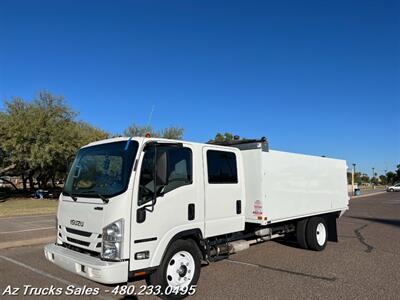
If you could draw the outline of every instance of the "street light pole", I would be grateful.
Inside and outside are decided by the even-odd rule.
[[[375,169],[376,168],[372,167],[372,185],[374,190],[375,188],[374,180],[375,174]]]
[[[384,172],[385,172],[384,177],[385,175],[385,185],[387,188],[388,183],[387,180],[388,182],[387,177],[387,169],[385,169]]]
[[[355,196],[355,168],[356,164],[355,163],[351,164],[353,165],[352,176],[352,188],[353,196]]]

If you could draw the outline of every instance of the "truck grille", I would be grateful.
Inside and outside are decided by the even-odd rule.
[[[66,243],[62,243],[64,244],[60,245],[66,248],[70,249],[77,252],[88,254],[95,257],[99,257],[100,255],[100,253],[95,251],[87,250],[81,247],[73,246],[72,244]]]
[[[90,246],[90,242],[87,242],[78,240],[68,237],[67,236],[67,241],[70,242],[81,245],[88,247]]]
[[[87,251],[100,253],[101,249],[102,235],[99,233],[95,233],[79,230],[72,228],[64,226],[59,226],[58,235],[62,242],[70,245],[75,246]]]
[[[66,231],[69,233],[70,233],[83,236],[88,237],[92,236],[91,235],[91,233],[89,232],[82,231],[71,228],[66,227]]]

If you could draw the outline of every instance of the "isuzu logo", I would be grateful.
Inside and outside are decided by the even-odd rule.
[[[75,220],[70,220],[70,224],[74,226],[84,227],[82,226],[84,226],[84,222],[83,221]]]

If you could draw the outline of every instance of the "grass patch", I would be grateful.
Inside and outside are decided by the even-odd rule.
[[[11,216],[31,215],[40,214],[49,214],[56,213],[58,204],[58,200],[42,199],[42,200],[27,198],[10,198],[6,201],[0,203],[0,217]]]

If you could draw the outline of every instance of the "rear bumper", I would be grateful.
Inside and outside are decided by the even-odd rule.
[[[53,244],[49,244],[44,247],[44,252],[46,259],[64,269],[94,281],[105,284],[111,284],[127,282],[128,278],[128,261],[118,262],[109,262],[81,253]]]

